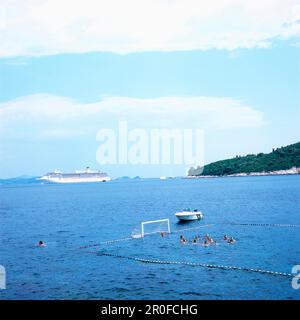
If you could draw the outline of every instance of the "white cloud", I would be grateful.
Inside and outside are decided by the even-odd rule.
[[[238,48],[267,47],[274,38],[281,38],[300,37],[300,5],[298,0],[212,0],[208,1],[196,0],[155,0],[151,1],[143,0],[76,0],[2,0],[0,6],[2,14],[0,14],[0,57],[23,56],[38,56],[72,52],[107,51],[119,53],[124,53],[153,50],[159,51],[205,49],[214,48],[231,50]]]
[[[127,120],[130,127],[135,128],[173,128],[228,129],[263,126],[265,122],[262,113],[236,99],[224,97],[163,97],[151,99],[144,99],[128,97],[108,97],[98,102],[85,104],[77,102],[69,98],[42,94],[36,94],[0,103],[0,134],[3,140],[11,138],[20,139],[54,139],[59,138],[68,139],[74,137],[79,138],[88,136],[94,138],[97,131],[103,128],[113,128],[117,126],[119,120]]]

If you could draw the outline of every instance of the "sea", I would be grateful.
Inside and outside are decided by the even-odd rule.
[[[0,290],[0,299],[42,299],[205,299],[289,299],[298,300],[300,296],[297,275],[300,263],[300,176],[236,177],[197,179],[121,179],[103,183],[62,184],[46,183],[36,180],[18,180],[11,183],[0,183],[0,263],[6,270],[6,289]],[[141,229],[141,222],[169,218],[171,234],[158,232],[165,229],[165,223],[150,224],[145,232],[150,228],[157,232],[141,238],[131,238]],[[186,208],[201,210],[204,215],[203,220],[185,223],[178,222],[175,213]],[[206,233],[218,243],[205,247],[201,244]],[[222,239],[226,233],[237,241],[231,245]],[[181,234],[189,241],[184,245],[178,240]],[[46,247],[37,247],[36,243],[41,240],[46,243]],[[192,239],[198,235],[201,240],[196,244],[192,244]]]

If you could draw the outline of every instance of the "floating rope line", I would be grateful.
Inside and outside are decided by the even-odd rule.
[[[230,222],[228,223],[220,223],[222,224],[244,226],[254,226],[271,227],[292,227],[292,228],[296,227],[300,227],[300,225],[294,224],[275,224],[257,223],[238,223]]]
[[[203,225],[196,227],[186,228],[172,231],[171,234],[174,233],[179,233],[185,231],[200,229],[206,227],[210,227],[215,225],[213,224],[205,224],[207,225]]]
[[[261,269],[254,268],[250,268],[234,266],[221,265],[192,262],[182,261],[169,261],[157,259],[138,258],[138,257],[125,256],[111,253],[103,253],[95,251],[89,251],[89,253],[93,253],[99,255],[118,258],[123,259],[132,260],[137,262],[153,264],[172,265],[181,265],[198,267],[209,268],[228,270],[237,270],[251,272],[266,274],[278,276],[293,277],[293,275],[288,273],[283,272],[279,272]]]
[[[134,238],[130,237],[125,237],[127,238],[122,238],[118,239],[105,241],[94,244],[87,245],[79,247],[79,249],[84,249],[93,247],[97,247],[98,246],[111,244],[123,241],[132,240],[134,240]]]

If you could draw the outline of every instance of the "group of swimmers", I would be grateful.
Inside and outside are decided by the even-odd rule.
[[[205,234],[204,238],[203,239],[202,245],[206,247],[215,244],[216,246],[217,242],[208,234]],[[223,240],[230,244],[232,244],[236,241],[235,240],[234,238],[227,235],[224,235]],[[202,238],[198,235],[194,237],[192,241],[192,244],[200,244],[201,239]],[[188,242],[188,240],[183,237],[185,236],[181,235],[180,236],[180,243],[183,244],[187,244]]]
[[[224,235],[223,240],[227,242],[228,243],[233,244],[236,240],[234,238],[227,235]]]

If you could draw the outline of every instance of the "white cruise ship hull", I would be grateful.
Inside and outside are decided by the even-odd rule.
[[[100,178],[54,178],[42,177],[41,180],[45,180],[57,183],[79,183],[96,182],[106,182],[111,180],[111,178],[110,177]]]
[[[45,180],[56,183],[78,183],[99,182],[104,182],[109,181],[112,179],[105,173],[100,171],[96,171],[90,170],[88,166],[85,171],[77,171],[73,173],[63,173],[57,170],[53,172],[51,172],[45,175],[40,178],[41,180]]]

